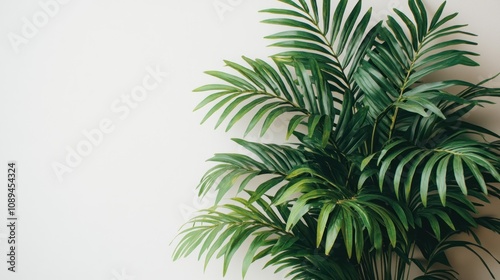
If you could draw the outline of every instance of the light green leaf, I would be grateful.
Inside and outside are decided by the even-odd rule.
[[[335,209],[336,205],[335,203],[326,203],[322,208],[318,218],[317,232],[316,241],[316,245],[318,249],[323,239],[324,234],[329,218],[330,220],[330,215],[333,211]]]
[[[338,211],[331,215],[331,221],[327,231],[325,246],[325,253],[326,255],[330,255],[330,253],[337,239],[338,235],[344,224],[343,221],[341,212]]]

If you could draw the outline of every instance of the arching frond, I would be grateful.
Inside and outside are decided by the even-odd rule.
[[[373,129],[379,141],[373,145],[377,146],[382,144],[400,132],[402,128],[396,126],[399,115],[404,111],[419,115],[424,118],[436,116],[442,119],[447,119],[439,105],[451,102],[461,104],[467,103],[467,99],[447,94],[445,90],[455,86],[466,86],[471,84],[464,81],[456,80],[441,81],[430,83],[421,83],[424,78],[436,72],[459,65],[470,66],[478,66],[471,58],[475,53],[459,48],[465,46],[476,44],[472,41],[456,39],[456,35],[473,35],[463,31],[463,25],[447,25],[456,15],[443,16],[445,2],[440,6],[439,11],[431,18],[421,0],[409,1],[413,16],[413,20],[399,10],[395,10],[398,19],[389,15],[386,25],[380,30],[379,41],[374,48],[368,52],[368,59],[362,62],[354,77],[364,93],[361,102],[370,108],[369,115],[375,125]],[[411,38],[406,37],[406,33],[411,34]]]

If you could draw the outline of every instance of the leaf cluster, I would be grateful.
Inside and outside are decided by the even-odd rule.
[[[465,248],[478,256],[492,274],[479,252],[483,251],[498,262],[481,244],[473,230],[480,226],[499,233],[500,219],[492,217],[478,217],[480,208],[500,196],[496,183],[500,182],[499,135],[482,127],[465,121],[464,117],[475,108],[491,103],[489,98],[500,96],[500,89],[486,87],[487,79],[477,84],[462,80],[439,80],[437,74],[455,66],[469,69],[478,65],[474,60],[472,34],[464,31],[465,25],[454,24],[457,13],[446,15],[444,2],[433,15],[429,14],[422,0],[408,0],[411,16],[396,9],[385,21],[372,24],[371,9],[363,9],[361,0],[351,7],[348,0],[331,1],[279,0],[280,7],[261,11],[272,16],[263,23],[283,26],[287,30],[266,37],[275,42],[270,46],[282,49],[268,61],[243,57],[243,63],[225,61],[229,71],[207,71],[220,82],[199,87],[195,92],[210,92],[195,110],[210,106],[202,122],[212,117],[217,117],[216,127],[225,124],[227,130],[246,120],[246,135],[259,128],[262,137],[279,118],[287,121],[287,144],[266,144],[234,139],[237,144],[247,150],[247,154],[217,154],[209,160],[216,163],[201,180],[199,187],[200,197],[213,190],[217,193],[215,206],[199,214],[185,226],[173,258],[185,257],[198,249],[206,264],[214,257],[224,257],[224,275],[237,251],[246,249],[243,265],[243,277],[252,262],[266,258],[266,265],[287,270],[291,279],[408,279],[412,264],[423,272],[419,279],[459,279],[445,252],[453,248]],[[460,233],[473,234],[475,242],[453,239]],[[222,203],[231,189],[238,194],[231,201]],[[414,258],[416,249],[422,253],[423,259]]]

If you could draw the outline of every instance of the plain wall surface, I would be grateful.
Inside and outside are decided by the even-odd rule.
[[[18,274],[8,273],[6,261],[7,213],[6,188],[0,188],[0,279],[11,280],[86,280],[223,279],[221,262],[213,262],[203,273],[203,264],[194,257],[174,262],[170,259],[174,247],[170,243],[191,212],[209,206],[208,201],[197,201],[194,189],[203,174],[211,165],[204,161],[217,152],[238,152],[230,137],[243,137],[244,122],[229,133],[213,129],[214,121],[199,125],[204,112],[191,112],[204,95],[192,93],[192,89],[215,80],[203,74],[204,70],[223,70],[223,59],[241,61],[240,56],[264,58],[279,50],[265,47],[271,42],[262,38],[278,29],[258,22],[267,17],[257,12],[262,9],[274,7],[277,1],[252,0],[209,0],[187,1],[159,0],[77,0],[56,2],[47,0],[0,0],[0,179],[5,180],[8,160],[18,161]],[[459,69],[442,74],[477,82],[500,72],[499,0],[467,1],[449,0],[447,12],[461,12],[456,23],[469,23],[468,30],[477,34],[480,67],[464,72]],[[464,280],[491,279],[480,263],[468,252],[457,252],[453,258]],[[494,105],[473,112],[469,119],[500,134],[500,105]],[[262,262],[251,267],[246,280],[283,279],[284,274],[274,275],[272,269],[261,270]],[[393,7],[405,8],[405,1],[371,1],[365,5],[373,5],[375,17],[381,17]],[[498,235],[480,231],[486,246],[498,257],[500,253]],[[241,279],[242,252],[234,260],[225,279]],[[280,140],[285,127],[277,125],[263,141]],[[499,202],[485,210],[486,214],[498,216]],[[488,259],[496,276],[500,278],[500,266]],[[87,155],[80,159],[71,154],[79,149]],[[432,11],[439,5],[433,1],[426,1]],[[489,85],[500,87],[500,77]],[[86,146],[88,136],[95,142]]]

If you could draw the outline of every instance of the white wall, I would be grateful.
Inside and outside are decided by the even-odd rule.
[[[222,59],[238,60],[240,56],[265,57],[274,51],[264,47],[268,44],[262,37],[273,32],[274,27],[257,23],[265,17],[256,11],[273,6],[274,1],[254,0],[220,0],[188,1],[158,0],[65,0],[65,4],[50,7],[53,16],[45,18],[41,3],[54,2],[49,0],[2,1],[0,8],[0,173],[5,174],[7,160],[18,161],[18,216],[18,273],[13,274],[6,271],[6,192],[4,187],[0,193],[0,279],[79,280],[214,279],[222,279],[220,263],[213,263],[204,274],[202,264],[193,258],[173,263],[170,257],[173,248],[169,244],[186,217],[183,212],[202,207],[196,200],[194,189],[200,177],[210,165],[203,162],[216,152],[228,152],[236,149],[228,139],[242,136],[238,128],[230,133],[212,129],[212,125],[198,126],[203,114],[191,111],[203,96],[190,91],[212,80],[201,72],[222,67]],[[456,72],[460,76],[475,82],[500,71],[498,61],[500,38],[498,31],[500,2],[493,0],[474,1],[454,1],[449,2],[449,11],[460,11],[460,22],[470,23],[470,30],[478,34],[481,67],[470,73]],[[107,131],[82,160],[72,159],[75,166],[59,180],[53,164],[67,164],[68,149],[76,149],[86,139],[82,131],[96,132],[102,122]],[[465,254],[457,261],[465,274],[459,279],[488,279],[479,265]],[[498,106],[493,106],[474,114],[473,119],[500,133]],[[151,76],[151,69],[169,74],[147,81],[151,86],[142,99],[126,107],[124,98]],[[272,270],[261,271],[256,264],[246,279],[283,279],[283,275],[274,276]],[[372,1],[368,4],[376,4],[375,12],[381,15],[392,5],[405,6],[397,1]],[[226,279],[240,279],[240,262],[234,261]],[[489,234],[487,243],[497,256],[500,252],[500,246],[493,241],[499,236]],[[231,10],[220,14],[213,8],[216,2],[232,5]],[[26,22],[37,21],[41,28],[30,29]],[[492,207],[489,214],[498,215],[498,208]],[[500,276],[498,264],[492,268]],[[500,79],[491,84],[500,87]],[[281,129],[274,128],[277,136]]]

